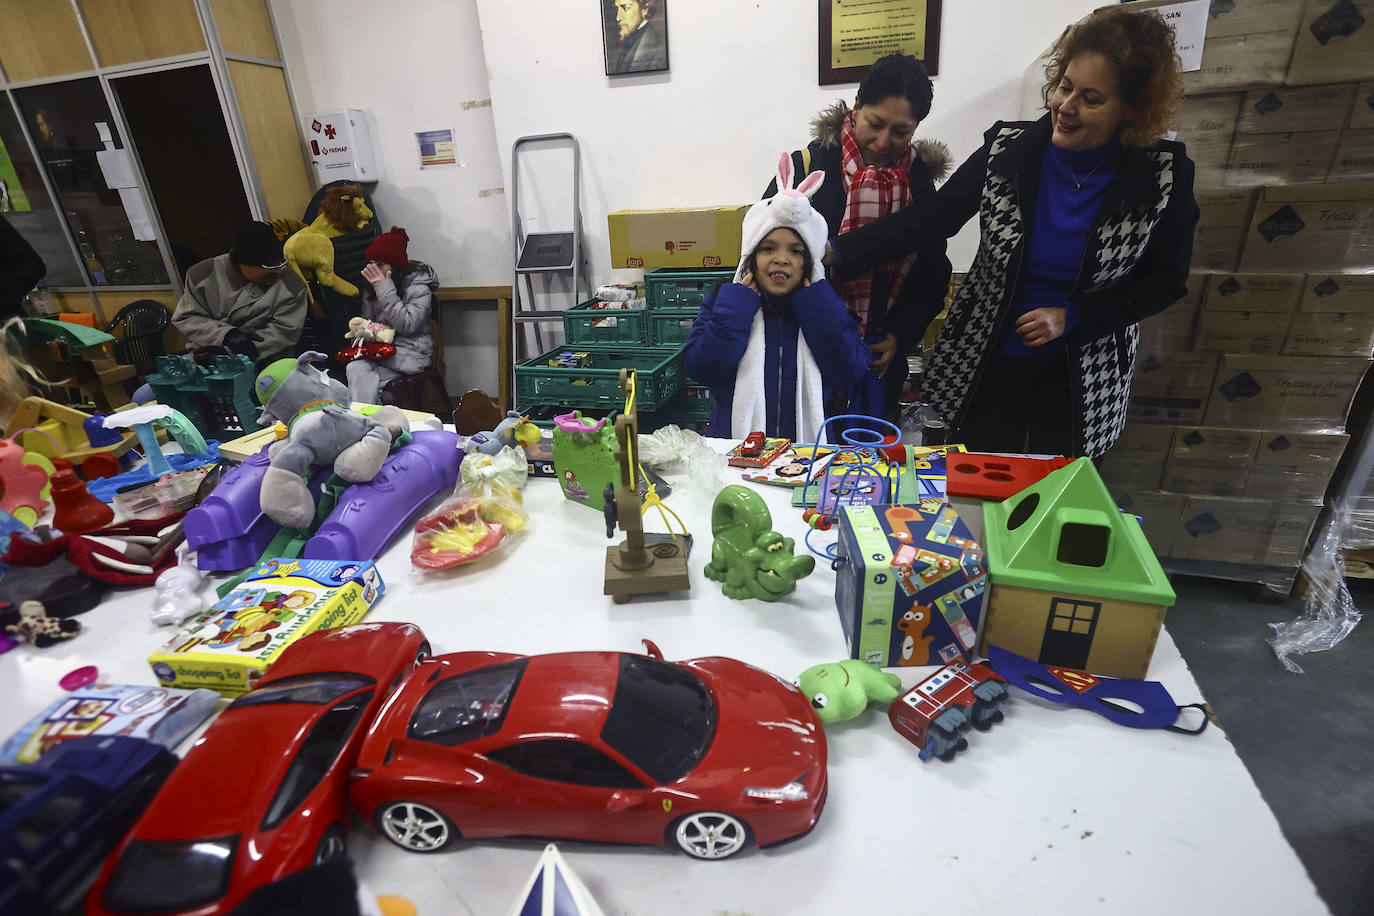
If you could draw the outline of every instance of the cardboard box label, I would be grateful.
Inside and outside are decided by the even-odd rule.
[[[1185,93],[1189,95],[1279,85],[1283,82],[1290,55],[1293,33],[1291,29],[1221,36],[1208,36],[1204,43],[1202,65],[1199,70],[1183,74]],[[1317,80],[1331,83],[1337,80]]]
[[[1249,471],[1241,496],[1260,499],[1270,499],[1280,494],[1285,500],[1320,503],[1324,497],[1334,469],[1328,469],[1326,473],[1297,473],[1286,469],[1257,466]]]
[[[1356,87],[1350,83],[1302,88],[1278,88],[1253,90],[1245,94],[1237,129],[1244,133],[1280,133],[1328,130],[1343,123],[1349,111]]]
[[[1191,264],[1193,268],[1217,271],[1232,271],[1236,269],[1246,240],[1246,229],[1241,227],[1210,227],[1196,229],[1193,254]]]
[[[1336,433],[1306,432],[1273,429],[1262,431],[1255,458],[1256,466],[1285,466],[1309,469],[1325,468],[1333,471],[1348,445],[1349,435],[1343,432]]]
[[[1374,179],[1374,130],[1351,131],[1344,132],[1341,138],[1330,168],[1328,179],[1332,181],[1360,181]]]
[[[1227,184],[1246,186],[1257,185],[1285,185],[1326,181],[1338,145],[1339,131],[1327,130],[1301,133],[1286,133],[1237,135],[1233,143],[1226,179]]]
[[[1261,437],[1261,430],[1251,430],[1193,426],[1176,428],[1172,443],[1171,458],[1189,461],[1229,462],[1233,467],[1237,463],[1248,463],[1253,460]]]
[[[1243,270],[1317,272],[1363,267],[1374,262],[1374,188],[1367,182],[1323,186],[1265,189],[1257,205],[1241,261]]]
[[[1164,393],[1185,389],[1201,387],[1210,389],[1214,379],[1218,361],[1215,355],[1180,352],[1148,351],[1140,350],[1137,354],[1131,389],[1136,392],[1148,391]]]
[[[1306,280],[1300,311],[1309,312],[1355,312],[1374,313],[1374,274],[1343,274],[1320,273],[1309,275]]]
[[[1286,83],[1293,86],[1366,79],[1374,76],[1374,20],[1366,0],[1307,0],[1294,46]]]
[[[1246,475],[1232,466],[1201,462],[1180,461],[1171,458],[1166,464],[1161,483],[1161,489],[1175,493],[1214,496],[1241,496]]]
[[[1289,312],[1215,312],[1204,309],[1198,324],[1194,350],[1199,353],[1244,353],[1260,355],[1277,354],[1286,336],[1291,319]]]
[[[1335,356],[1369,357],[1374,350],[1374,313],[1299,313],[1294,319],[1281,351],[1286,355]]]
[[[1254,188],[1200,188],[1195,191],[1195,198],[1200,210],[1198,229],[1206,229],[1230,227],[1248,227],[1258,191]]]
[[[1338,426],[1343,425],[1353,395],[1368,365],[1368,360],[1301,357],[1266,357],[1224,356],[1207,408],[1206,421],[1209,425],[1260,427],[1274,422]]]
[[[1107,454],[1115,458],[1136,460],[1160,458],[1169,455],[1175,430],[1168,426],[1156,426],[1127,424],[1120,435]]]
[[[1284,31],[1291,35],[1297,26],[1302,12],[1302,4],[1289,0],[1215,0],[1209,4],[1207,31],[1208,38],[1249,34],[1253,32]]]
[[[1211,311],[1253,311],[1276,312],[1291,311],[1299,304],[1303,291],[1304,274],[1241,274],[1227,273],[1207,275],[1205,309]]]

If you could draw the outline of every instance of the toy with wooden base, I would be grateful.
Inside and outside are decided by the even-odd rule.
[[[664,541],[660,535],[656,543],[646,544],[636,481],[638,430],[635,396],[635,369],[622,369],[619,378],[620,389],[626,394],[625,410],[615,419],[616,442],[613,453],[620,470],[619,485],[607,484],[603,493],[607,525],[607,537],[612,537],[617,523],[627,536],[620,544],[607,548],[604,591],[616,603],[626,603],[633,594],[690,589],[686,558],[691,545],[685,530],[681,536],[672,535]],[[643,507],[657,504],[663,513],[665,508],[651,486]]]

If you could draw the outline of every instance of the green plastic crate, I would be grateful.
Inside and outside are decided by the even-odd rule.
[[[647,304],[650,309],[698,309],[706,297],[722,280],[728,282],[734,277],[735,268],[715,269],[686,269],[664,268],[645,273],[645,280]]]
[[[657,310],[647,315],[650,343],[655,346],[672,346],[679,347],[685,344],[700,309],[674,309],[662,311]]]
[[[645,309],[623,309],[613,310],[592,308],[597,300],[591,300],[566,310],[563,315],[565,338],[568,344],[577,346],[603,344],[619,346],[630,346],[651,344],[648,316]]]
[[[645,412],[657,410],[682,388],[685,380],[681,350],[663,350],[640,347],[577,346],[592,357],[592,366],[584,368],[550,367],[548,361],[571,347],[561,346],[515,366],[517,402],[522,404],[559,405],[582,408],[620,409],[624,403],[624,396],[619,387],[619,372],[621,368],[637,369],[637,406]]]

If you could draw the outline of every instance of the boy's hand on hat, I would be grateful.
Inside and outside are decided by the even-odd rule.
[[[879,357],[870,364],[869,368],[875,371],[879,378],[883,378],[891,363],[898,349],[898,341],[892,333],[888,332],[883,340],[869,346],[870,351]]]

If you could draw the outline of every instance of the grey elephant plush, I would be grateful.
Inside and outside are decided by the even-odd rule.
[[[310,351],[295,359],[280,359],[267,366],[255,381],[255,392],[266,416],[288,426],[289,435],[269,448],[270,463],[260,486],[260,504],[263,512],[284,527],[307,528],[315,517],[315,501],[305,481],[316,466],[331,464],[336,475],[351,482],[367,482],[377,474],[389,454],[393,438],[410,427],[403,413],[396,407],[386,406],[367,416],[351,410],[347,387],[309,364],[327,358],[323,353]]]

